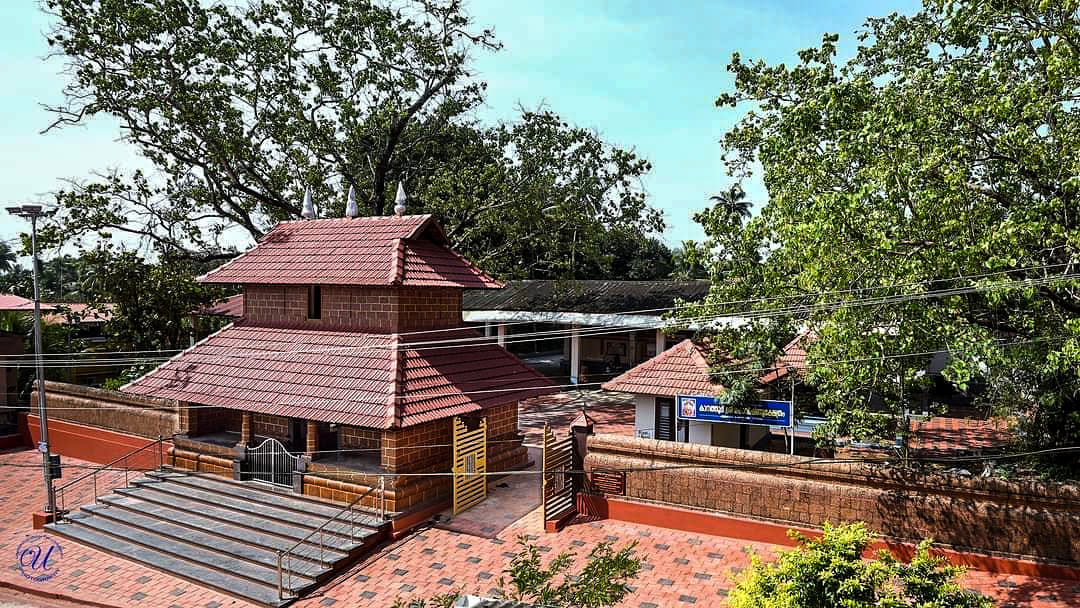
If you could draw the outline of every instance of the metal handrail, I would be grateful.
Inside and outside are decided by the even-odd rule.
[[[307,542],[318,532],[319,536],[319,561],[325,563],[325,553],[324,530],[330,523],[337,521],[345,512],[350,512],[351,516],[349,532],[349,536],[355,541],[356,521],[356,511],[354,507],[379,488],[381,495],[379,514],[381,520],[385,520],[385,482],[384,477],[380,476],[379,487],[373,486],[352,501],[340,511],[332,516],[311,532],[288,549],[279,551],[277,557],[278,585],[278,593],[279,599],[287,599],[284,592],[283,572],[288,572],[288,586],[291,593],[292,581],[291,556],[297,548]],[[286,566],[282,566],[285,559],[291,560]]]
[[[66,519],[67,513],[65,495],[67,489],[88,478],[92,478],[94,485],[94,503],[97,504],[98,500],[97,475],[103,471],[111,469],[119,463],[126,460],[139,453],[156,446],[158,461],[158,469],[163,468],[163,456],[162,449],[165,439],[159,435],[156,441],[149,443],[126,454],[108,463],[95,468],[88,472],[59,487],[54,490],[58,504],[58,518]],[[129,469],[124,467],[125,487],[129,485]]]

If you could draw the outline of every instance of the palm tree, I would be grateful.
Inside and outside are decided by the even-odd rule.
[[[733,184],[728,190],[717,195],[711,196],[710,200],[714,201],[727,210],[731,217],[740,223],[751,216],[751,210],[753,203],[744,199],[746,194],[739,184]]]
[[[4,241],[0,241],[0,272],[6,273],[11,271],[16,265],[17,257],[8,242]]]

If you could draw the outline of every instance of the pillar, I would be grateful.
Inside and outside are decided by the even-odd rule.
[[[633,367],[638,363],[636,359],[636,338],[637,330],[629,331],[628,338],[627,361],[625,362],[629,367]]]
[[[485,322],[484,329],[484,333],[485,337],[491,337],[493,334],[492,323],[488,322]]]
[[[574,324],[571,329],[571,346],[570,369],[570,383],[575,385],[578,384],[581,361],[580,329],[578,325]]]
[[[662,329],[656,329],[656,354],[658,355],[666,349],[666,338],[664,333]]]
[[[499,346],[505,346],[506,332],[506,327],[504,323],[499,323],[497,327],[497,342]]]
[[[254,446],[254,436],[253,415],[249,412],[242,412],[241,423],[241,431],[239,445]]]
[[[318,423],[309,419],[306,424],[306,453],[311,460],[315,459],[319,449],[318,440]]]

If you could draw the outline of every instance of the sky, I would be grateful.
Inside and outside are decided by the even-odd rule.
[[[488,83],[487,103],[479,115],[487,121],[512,120],[520,107],[547,107],[572,124],[596,130],[608,143],[630,149],[653,163],[644,183],[651,205],[662,210],[668,227],[661,237],[670,246],[703,236],[691,215],[708,205],[708,198],[731,184],[724,171],[720,138],[748,109],[716,109],[714,99],[733,88],[733,79],[725,69],[735,50],[745,58],[792,64],[799,49],[818,45],[824,32],[841,34],[841,54],[854,49],[854,33],[868,16],[915,12],[917,2],[866,0],[824,2],[775,0],[647,1],[466,0],[467,10],[479,27],[492,27],[504,47],[500,52],[477,54],[472,65],[478,77]],[[81,178],[106,169],[141,166],[142,162],[132,148],[117,140],[120,130],[109,118],[96,118],[86,126],[41,133],[51,120],[41,104],[59,102],[65,81],[60,60],[45,60],[48,49],[43,37],[50,24],[34,0],[0,1],[0,60],[6,85],[0,89],[0,174],[3,186],[3,205],[47,201],[65,178]],[[27,229],[24,221],[2,213],[0,217],[0,240],[9,240]],[[759,178],[746,185],[749,200],[761,204],[766,196]]]

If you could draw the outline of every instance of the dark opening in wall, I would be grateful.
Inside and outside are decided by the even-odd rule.
[[[321,285],[313,285],[308,287],[308,293],[307,300],[308,310],[307,315],[308,319],[321,319]]]

